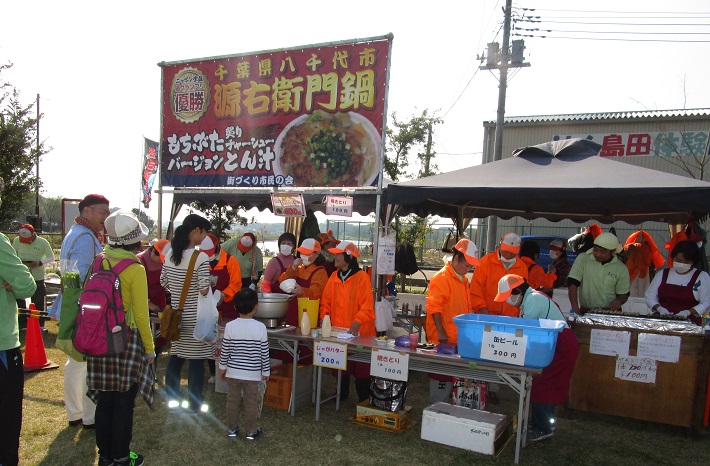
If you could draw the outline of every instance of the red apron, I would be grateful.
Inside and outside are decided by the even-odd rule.
[[[214,279],[211,279],[212,291],[218,290],[221,291],[227,288],[230,282],[229,272],[226,266],[219,270],[213,270],[210,264],[210,273],[211,277],[216,277],[216,284],[214,284]],[[234,299],[228,302],[224,302],[217,308],[220,315],[220,320],[224,326],[227,322],[236,319],[239,315],[234,304]]]
[[[700,270],[695,271],[688,284],[684,286],[668,284],[667,279],[670,269],[664,269],[662,272],[662,280],[658,290],[658,299],[661,306],[665,308],[673,314],[676,314],[681,311],[690,309],[699,303],[693,293],[693,288],[700,274]],[[697,325],[702,325],[700,316],[696,315],[692,315],[688,318]]]
[[[289,308],[287,312],[285,320],[286,324],[298,327],[301,323],[298,323],[298,300],[294,298],[289,301]],[[310,348],[303,346],[299,346],[299,351],[301,358],[297,363],[304,365],[308,365],[312,364],[312,351]],[[271,350],[271,357],[282,360],[284,362],[292,362],[293,358],[288,352],[280,350]],[[316,265],[307,279],[299,278],[301,277],[296,278],[297,284],[303,288],[309,288],[313,274],[321,267]]]
[[[143,264],[146,271],[148,288],[148,299],[162,310],[166,307],[166,301],[165,290],[160,283],[160,278],[162,266],[147,263],[151,260],[146,254],[138,256]]]
[[[550,365],[543,369],[542,373],[537,376],[533,376],[533,379],[530,402],[550,404],[564,404],[568,397],[570,384],[577,357],[579,352],[579,347],[576,335],[573,330],[569,328],[565,328],[558,335],[554,356]]]
[[[279,278],[286,270],[286,268],[278,257],[279,256],[274,256],[274,258],[278,263],[280,267],[280,271],[276,278],[275,282],[271,282],[271,293],[288,294],[281,289],[280,285]]]

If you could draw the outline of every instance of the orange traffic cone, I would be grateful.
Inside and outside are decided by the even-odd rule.
[[[48,360],[46,354],[41,330],[39,324],[39,314],[34,304],[30,304],[30,315],[27,320],[27,325],[25,346],[24,371],[26,372],[58,368],[58,365]]]

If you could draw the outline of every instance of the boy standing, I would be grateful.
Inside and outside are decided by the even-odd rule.
[[[253,319],[258,307],[258,294],[253,290],[245,287],[235,294],[234,301],[240,316],[226,325],[219,362],[220,378],[226,379],[228,387],[227,400],[227,437],[236,438],[239,432],[238,424],[240,415],[240,408],[243,400],[247,440],[254,440],[262,434],[262,430],[257,426],[259,384],[261,380],[268,381],[270,373],[270,365],[267,332],[264,324]]]

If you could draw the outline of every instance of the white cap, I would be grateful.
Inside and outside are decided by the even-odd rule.
[[[521,240],[520,236],[514,233],[510,232],[504,235],[501,240],[500,245],[500,250],[511,252],[515,254],[519,253],[521,245]]]
[[[319,242],[313,238],[307,238],[302,241],[301,246],[295,249],[302,254],[309,255],[316,251],[321,251],[321,246]]]
[[[478,255],[478,250],[474,242],[468,239],[464,238],[457,242],[453,249],[459,250],[463,254],[468,264],[472,266],[476,266],[479,264]]]

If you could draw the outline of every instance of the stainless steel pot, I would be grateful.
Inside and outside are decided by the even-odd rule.
[[[276,293],[259,293],[259,307],[254,317],[258,319],[281,319],[285,317],[289,307],[289,300],[292,295],[288,295]]]

